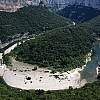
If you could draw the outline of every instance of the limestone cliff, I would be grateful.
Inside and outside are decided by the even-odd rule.
[[[87,6],[91,6],[91,7],[100,9],[100,0],[0,0],[0,10],[8,11],[13,12],[11,11],[16,11],[17,9],[27,5],[39,5],[40,1],[43,1],[46,6],[50,8],[52,7],[57,9],[61,9],[70,4],[71,5],[75,4]]]

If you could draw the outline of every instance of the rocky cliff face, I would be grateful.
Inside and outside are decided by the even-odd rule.
[[[39,5],[40,1],[43,1],[46,6],[50,8],[53,7],[53,9],[61,9],[70,4],[71,5],[75,4],[87,6],[91,6],[91,7],[100,9],[100,0],[0,0],[0,10],[9,11],[16,11],[17,9],[27,5]]]
[[[24,7],[22,6],[33,5],[38,5],[40,1],[41,0],[0,0],[0,10],[2,11],[13,12],[17,10],[19,8]]]
[[[60,6],[65,7],[63,6],[69,5],[73,5],[74,4],[87,6],[100,9],[100,0],[43,0],[46,5],[47,3],[47,6],[57,5]]]
[[[18,9],[16,8],[21,8],[22,7],[21,2],[18,1],[20,0],[0,0],[0,10],[2,11],[6,11],[10,12],[15,11]]]

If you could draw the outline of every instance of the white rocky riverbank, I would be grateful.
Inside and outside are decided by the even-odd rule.
[[[27,90],[32,89],[42,89],[46,91],[48,90],[52,90],[67,89],[68,89],[70,85],[71,86],[74,88],[79,88],[83,86],[87,83],[86,80],[81,80],[80,70],[81,71],[83,70],[83,68],[77,68],[70,71],[69,71],[62,73],[56,72],[58,73],[53,74],[52,75],[51,70],[45,69],[43,68],[39,68],[35,71],[33,71],[34,67],[33,65],[28,64],[16,61],[16,60],[12,58],[12,68],[11,70],[5,67],[4,70],[5,70],[3,76],[4,81],[10,86],[18,88]]]
[[[37,90],[35,89],[51,90],[67,89],[70,87],[68,86],[72,86],[74,88],[79,88],[83,86],[85,86],[83,85],[87,82],[82,80],[81,82],[80,77],[81,77],[79,71],[83,70],[81,68],[77,68],[73,70],[66,72],[62,73],[58,73],[60,72],[54,74],[50,73],[50,71],[49,69],[48,72],[44,72],[48,70],[44,69],[39,68],[37,71],[20,72],[16,71],[15,73],[15,71],[11,71],[7,68],[5,68],[6,71],[4,72],[3,77],[4,81],[10,86],[22,89],[26,89],[26,90],[30,89],[34,89]]]
[[[46,69],[42,68],[39,68],[35,71],[33,71],[34,67],[33,65],[28,64],[16,61],[16,60],[12,58],[12,66],[11,70],[5,66],[6,67],[2,67],[2,71],[0,68],[0,74],[3,78],[6,83],[10,86],[22,89],[27,89],[25,90],[34,89],[42,89],[46,91],[48,90],[52,90],[67,89],[68,89],[70,85],[71,86],[74,88],[79,88],[83,86],[87,83],[85,79],[83,80],[81,80],[80,70],[81,71],[82,71],[86,65],[83,65],[82,68],[77,68],[70,71],[69,71],[62,73],[56,72],[58,73],[53,74],[52,75],[51,70]],[[86,55],[86,59],[85,63],[86,63],[91,60],[92,49],[90,54],[89,52],[87,56]],[[15,44],[13,48],[15,47],[18,45],[16,44]],[[10,49],[11,51],[12,49],[12,48]]]

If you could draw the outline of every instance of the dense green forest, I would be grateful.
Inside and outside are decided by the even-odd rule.
[[[57,15],[58,14],[67,18],[68,18],[77,23],[81,23],[86,22],[99,15],[100,15],[100,10],[95,9],[91,7],[88,7],[80,5],[70,5],[68,6],[67,6],[63,9],[59,11],[57,11]]]
[[[100,100],[100,81],[97,81],[91,84],[87,84],[83,87],[79,89],[75,88],[77,89],[72,89],[71,87],[67,90],[50,91],[44,92],[46,91],[40,90],[29,90],[29,91],[14,89],[7,89],[7,87],[3,85],[0,85],[0,100]]]
[[[22,44],[16,48],[14,50],[11,54],[16,57],[17,60],[33,64],[36,64],[42,67],[48,67],[53,68],[59,70],[63,70],[61,69],[67,70],[78,67],[81,67],[83,65],[86,58],[86,54],[89,52],[90,52],[92,46],[93,40],[94,42],[93,36],[86,31],[79,27],[62,27],[64,28],[59,28],[46,32],[42,35],[38,37],[37,36],[35,40],[32,40],[28,41],[23,44]]]
[[[96,17],[91,20],[80,25],[80,27],[81,27],[88,30],[91,34],[96,35],[98,37],[100,37],[100,15]]]
[[[49,11],[46,7],[38,6],[27,6],[29,7],[24,7],[20,9],[18,9],[18,11],[10,13],[6,12],[0,12],[0,40],[1,38],[2,42],[4,42],[10,38],[11,38],[12,35],[22,33],[29,32],[31,34],[39,34],[39,33],[44,31],[53,29],[58,27],[62,27],[73,23],[69,20],[52,12]]]

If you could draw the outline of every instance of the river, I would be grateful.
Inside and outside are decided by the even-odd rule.
[[[98,63],[100,60],[100,41],[96,41],[94,44],[94,45],[93,49],[94,53],[92,57],[91,61],[89,61],[84,69],[81,73],[81,78],[84,79],[86,79],[89,83],[90,81],[90,83],[95,81],[97,76],[96,71],[97,65],[98,67]]]

